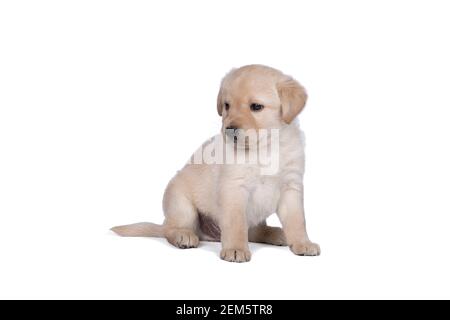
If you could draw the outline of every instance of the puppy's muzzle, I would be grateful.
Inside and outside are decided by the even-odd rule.
[[[234,143],[237,143],[238,139],[239,131],[241,130],[235,126],[231,126],[233,125],[226,127],[225,132],[225,133],[229,138],[233,138]]]

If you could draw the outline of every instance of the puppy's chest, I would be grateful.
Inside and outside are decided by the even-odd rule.
[[[247,214],[249,226],[253,226],[258,224],[276,211],[280,195],[280,179],[276,176],[262,176],[257,178],[252,179],[248,184],[249,197],[247,207]]]

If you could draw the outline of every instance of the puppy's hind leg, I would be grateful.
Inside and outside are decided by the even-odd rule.
[[[181,249],[194,248],[198,246],[199,242],[199,238],[197,234],[198,226],[198,212],[193,204],[181,190],[177,190],[175,185],[169,185],[164,196],[163,206],[165,215],[164,228],[164,235],[169,243]]]
[[[287,246],[286,238],[282,229],[278,227],[267,226],[265,221],[257,226],[256,226],[249,229],[249,241],[257,243],[264,243],[279,246]]]

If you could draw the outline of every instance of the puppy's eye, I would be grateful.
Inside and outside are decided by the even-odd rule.
[[[228,102],[225,102],[224,106],[225,108],[225,110],[229,110],[230,106]]]
[[[264,107],[263,105],[255,103],[252,103],[250,106],[251,111],[259,111],[263,109]]]

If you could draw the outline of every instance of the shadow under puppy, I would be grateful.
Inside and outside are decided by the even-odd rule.
[[[217,100],[217,110],[222,119],[222,129],[219,141],[223,142],[224,150],[234,151],[233,160],[222,163],[196,163],[190,162],[168,183],[163,200],[165,220],[162,226],[151,223],[140,223],[115,227],[111,230],[122,236],[143,236],[164,237],[173,245],[179,248],[192,248],[198,246],[200,240],[222,242],[220,258],[232,262],[242,262],[249,261],[251,257],[248,245],[249,241],[283,246],[287,244],[295,255],[315,256],[320,254],[320,247],[309,240],[306,230],[303,201],[304,149],[303,135],[295,118],[304,107],[307,97],[305,90],[296,80],[275,69],[260,65],[249,65],[230,71],[222,81]],[[253,145],[268,147],[272,159],[275,154],[277,161],[277,167],[268,174],[263,172],[265,165],[257,161],[249,161],[254,151]],[[266,219],[276,211],[283,228],[267,226]],[[257,135],[255,140],[248,139],[247,132],[269,132],[270,139],[263,139]],[[243,150],[244,159],[240,162],[238,150]]]

